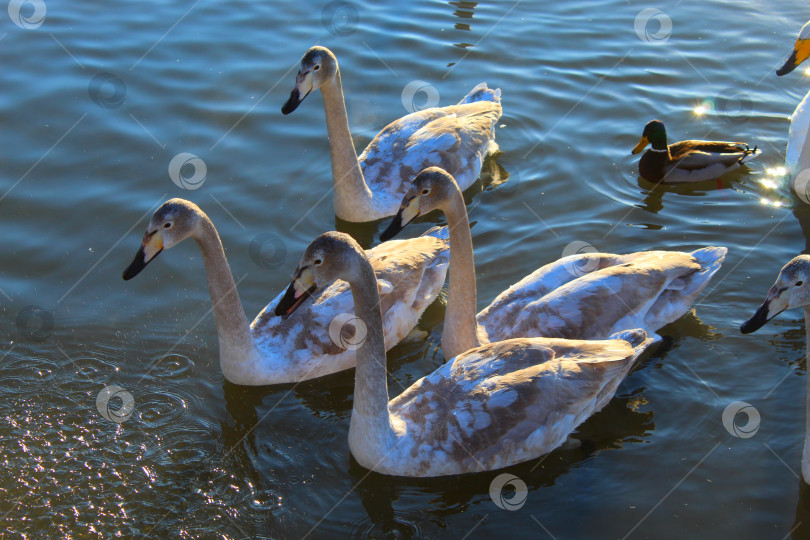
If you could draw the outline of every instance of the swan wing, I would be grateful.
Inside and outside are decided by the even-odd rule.
[[[396,473],[411,476],[435,476],[497,469],[537,457],[558,447],[576,427],[607,403],[641,351],[652,341],[639,331],[640,338],[635,346],[621,339],[598,341],[578,341],[542,338],[509,340],[480,347],[459,355],[433,373],[421,379],[391,402],[389,408],[400,432],[399,440],[387,459],[390,467],[400,467]]]
[[[263,309],[251,324],[251,333],[258,348],[263,354],[268,384],[306,380],[353,368],[355,364],[355,354],[352,344],[359,334],[354,317],[354,305],[348,283],[338,280],[309,298],[285,320],[274,315],[273,310],[284,293],[280,294]],[[449,258],[449,245],[440,232],[436,235],[386,242],[366,252],[381,284],[381,308],[386,349],[390,349],[405,337],[417,323],[422,313],[438,294],[444,282]]]
[[[544,336],[577,339],[603,339],[615,332],[629,328],[642,328],[650,334],[679,318],[689,310],[693,301],[719,269],[727,250],[721,247],[709,247],[690,253],[671,251],[636,252],[627,255],[593,254],[562,259],[548,272],[543,268],[508,289],[478,315],[478,321],[491,341],[520,337]]]

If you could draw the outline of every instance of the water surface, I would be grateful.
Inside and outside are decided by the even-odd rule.
[[[0,530],[7,536],[240,538],[359,537],[489,538],[499,534],[556,538],[775,538],[808,536],[810,501],[799,480],[805,397],[804,334],[800,312],[784,314],[753,336],[741,336],[737,327],[754,311],[785,261],[805,249],[807,216],[782,180],[767,173],[783,159],[790,114],[809,86],[801,71],[780,79],[774,75],[810,12],[805,2],[711,1],[647,4],[632,1],[349,3],[330,13],[327,4],[237,1],[77,3],[49,0],[41,26],[33,3],[22,4],[22,19],[0,16],[2,164],[0,175],[0,333],[3,337],[0,412]],[[582,444],[506,470],[528,485],[526,504],[516,512],[499,509],[488,494],[494,473],[435,480],[402,480],[369,473],[352,461],[346,444],[352,401],[352,372],[295,386],[244,388],[225,383],[219,369],[217,341],[201,260],[193,241],[165,253],[132,282],[119,277],[136,251],[150,214],[164,199],[180,196],[198,203],[218,226],[249,317],[256,313],[286,285],[302,251],[315,236],[337,226],[369,245],[380,225],[337,224],[331,208],[328,144],[320,96],[312,95],[289,117],[278,111],[291,89],[298,59],[313,43],[330,47],[339,57],[355,144],[361,149],[383,125],[407,112],[400,94],[411,81],[424,81],[435,89],[442,105],[456,102],[481,80],[503,90],[504,115],[496,136],[504,153],[487,165],[505,184],[481,184],[469,192],[481,308],[502,290],[578,241],[605,252],[728,246],[726,263],[690,314],[661,331],[665,339],[624,382],[614,400],[577,432]],[[764,151],[750,169],[713,183],[659,189],[637,178],[633,148],[647,119],[665,119],[672,138],[742,139]],[[436,304],[421,322],[429,337],[397,346],[388,356],[392,396],[445,361],[438,349],[443,308]],[[721,424],[723,409],[737,399],[752,404],[762,416],[758,432],[751,438],[733,437]],[[208,172],[200,189],[184,191],[168,178],[169,162],[182,151],[202,158]],[[111,384],[126,390],[134,400],[130,418],[118,424],[98,414],[97,395]],[[251,244],[269,234],[284,241],[266,265],[250,257]],[[646,27],[635,24],[643,9],[662,9]],[[408,231],[414,235],[441,220],[435,217]]]

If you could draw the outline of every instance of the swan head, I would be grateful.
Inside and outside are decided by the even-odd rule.
[[[355,282],[361,277],[361,261],[367,261],[362,249],[353,238],[346,234],[332,231],[320,235],[307,247],[294,274],[292,282],[274,310],[275,315],[286,319],[290,315],[310,296],[319,289],[327,286],[338,279]]]
[[[387,241],[395,236],[417,217],[438,209],[444,211],[460,192],[454,177],[439,167],[430,167],[423,170],[417,175],[403,198],[400,208],[388,227],[380,236],[380,241]]]
[[[775,283],[768,292],[766,299],[751,318],[741,325],[740,329],[742,333],[747,334],[756,331],[777,315],[786,310],[810,305],[810,255],[801,255],[794,258],[783,267]]]
[[[169,249],[185,239],[195,234],[203,220],[204,214],[198,206],[184,199],[174,198],[165,202],[156,210],[151,219],[142,240],[141,246],[132,262],[123,273],[123,280],[129,280],[136,276],[150,262],[165,249]]]
[[[659,120],[652,120],[646,124],[639,143],[633,148],[632,153],[633,155],[640,153],[647,145],[651,144],[654,149],[667,149],[667,138],[665,126],[663,122]]]
[[[791,72],[810,56],[810,22],[807,22],[801,30],[798,38],[794,45],[794,49],[790,56],[785,63],[776,73],[779,77]]]
[[[307,96],[314,90],[320,89],[325,83],[333,80],[338,70],[338,65],[336,57],[329,49],[319,46],[313,46],[305,53],[301,60],[294,87],[287,102],[283,105],[281,111],[286,115],[294,111]]]

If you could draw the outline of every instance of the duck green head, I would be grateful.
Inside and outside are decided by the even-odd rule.
[[[653,149],[658,150],[667,150],[667,138],[664,123],[658,120],[652,120],[646,124],[641,138],[639,142],[632,151],[632,154],[638,154],[649,144],[651,144]]]

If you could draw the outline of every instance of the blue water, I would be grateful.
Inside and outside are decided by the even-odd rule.
[[[806,247],[808,220],[782,179],[767,172],[783,161],[790,113],[809,88],[803,72],[775,77],[810,11],[805,2],[691,1],[651,5],[627,1],[378,3],[353,0],[330,12],[327,3],[161,2],[73,3],[45,0],[45,15],[16,0],[20,25],[0,11],[0,128],[2,132],[0,183],[0,419],[0,532],[9,537],[330,538],[488,538],[498,535],[547,538],[776,538],[809,536],[810,498],[799,480],[806,386],[802,313],[785,313],[753,336],[742,336],[737,328],[757,307],[783,264]],[[486,165],[508,181],[469,191],[480,305],[578,240],[605,252],[725,245],[730,251],[723,268],[689,315],[661,331],[665,339],[621,386],[615,399],[577,432],[583,444],[510,469],[527,487],[525,506],[513,512],[497,507],[488,491],[496,473],[434,480],[404,480],[371,474],[352,461],[346,444],[352,399],[352,372],[296,386],[244,388],[225,383],[219,369],[217,340],[199,252],[189,241],[165,253],[132,282],[119,277],[137,250],[150,213],[167,197],[186,197],[203,207],[219,230],[250,318],[285,286],[307,242],[337,224],[331,208],[328,144],[320,96],[310,96],[292,116],[281,116],[300,56],[314,43],[330,47],[339,58],[354,141],[361,149],[383,125],[406,113],[400,94],[409,82],[421,79],[436,88],[442,105],[456,102],[481,80],[502,89],[504,113],[496,136],[504,154]],[[656,188],[636,177],[636,160],[629,155],[648,119],[665,119],[671,138],[719,138],[757,143],[763,153],[746,171],[696,186]],[[398,346],[388,355],[391,395],[444,362],[439,347],[442,306],[431,307],[421,325],[430,337]],[[184,151],[201,157],[208,172],[201,188],[186,191],[172,183],[167,170],[173,157]],[[728,403],[747,401],[761,414],[759,430],[750,438],[732,437],[720,420]],[[134,398],[130,417],[119,424],[102,417],[95,403],[101,389],[116,384]],[[250,244],[267,233],[283,240],[271,268],[253,261]],[[369,244],[379,225],[338,225]],[[633,27],[643,9],[661,10],[643,33]]]

